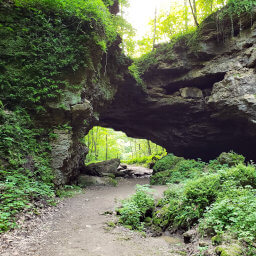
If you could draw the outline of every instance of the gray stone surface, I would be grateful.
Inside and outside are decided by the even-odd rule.
[[[82,173],[97,176],[103,176],[103,174],[112,174],[116,176],[125,176],[121,173],[123,172],[117,170],[119,165],[120,165],[120,159],[112,159],[110,160],[104,161],[87,165],[82,169]]]
[[[88,186],[115,186],[116,184],[113,178],[109,177],[100,177],[85,175],[80,175],[78,178],[78,185],[84,188]]]
[[[202,90],[201,90],[197,88],[191,87],[187,87],[185,88],[181,88],[180,91],[182,97],[185,98],[203,98],[203,94]]]
[[[256,57],[256,23],[249,29],[249,18],[245,16],[241,17],[242,24],[242,31],[240,35],[230,38],[228,31],[231,22],[226,20],[225,35],[225,41],[219,39],[223,35],[217,35],[215,19],[206,20],[202,27],[201,34],[201,40],[196,51],[179,42],[175,44],[173,50],[169,53],[171,57],[167,58],[167,53],[157,56],[157,62],[151,65],[142,76],[145,83],[145,87],[138,86],[132,77],[119,86],[115,99],[110,107],[103,112],[100,117],[100,125],[105,126],[110,126],[115,129],[124,131],[129,136],[149,139],[166,148],[168,152],[188,158],[200,158],[207,160],[215,158],[222,152],[227,152],[231,150],[244,154],[248,159],[256,160],[255,152],[256,140],[256,75],[255,71]],[[235,28],[239,31],[238,21]],[[254,12],[252,21],[256,20]]]

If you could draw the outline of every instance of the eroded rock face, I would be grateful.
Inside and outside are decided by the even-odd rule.
[[[81,172],[85,167],[84,161],[88,151],[88,149],[83,141],[84,137],[87,133],[99,119],[99,114],[111,101],[116,93],[117,87],[116,74],[119,73],[119,79],[122,79],[122,69],[127,69],[129,63],[118,63],[117,57],[122,56],[119,46],[120,41],[117,40],[109,49],[108,54],[108,63],[105,70],[105,63],[106,57],[103,52],[99,61],[103,62],[97,64],[104,69],[99,73],[91,74],[88,79],[88,72],[85,70],[75,78],[77,83],[81,85],[81,89],[77,91],[64,91],[59,101],[53,102],[47,102],[47,111],[45,115],[39,117],[40,126],[53,127],[53,137],[51,140],[51,147],[52,167],[56,176],[55,181],[55,185],[61,185],[69,183],[76,180]],[[71,75],[68,79],[74,79]],[[119,160],[116,167],[117,168],[120,162]],[[101,74],[100,78],[98,74]]]
[[[251,28],[246,28],[245,24],[240,35],[225,40],[225,42],[217,40],[211,23],[205,25],[202,40],[199,44],[198,51],[194,53],[182,44],[176,44],[169,59],[165,56],[159,57],[159,61],[151,66],[143,75],[146,87],[145,89],[138,85],[132,77],[127,76],[125,81],[119,84],[115,99],[110,107],[100,115],[100,125],[109,127],[126,132],[128,136],[150,139],[177,155],[192,158],[200,157],[206,160],[214,158],[222,152],[232,150],[243,154],[250,159],[256,159],[255,151],[256,141],[256,75],[255,71],[256,57],[256,24]]]

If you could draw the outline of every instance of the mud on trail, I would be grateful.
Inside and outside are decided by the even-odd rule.
[[[141,179],[125,179],[120,181],[117,187],[91,187],[87,189],[81,194],[75,196],[64,200],[61,209],[51,214],[45,219],[40,221],[36,228],[28,234],[24,233],[24,237],[15,242],[11,246],[1,253],[2,256],[67,256],[155,256],[159,255],[164,256],[178,256],[184,248],[183,242],[178,236],[170,237],[160,237],[156,238],[150,237],[143,237],[140,233],[128,230],[119,226],[113,227],[109,227],[107,223],[116,219],[115,215],[106,215],[105,212],[112,211],[120,204],[120,200],[124,199],[134,193],[136,184],[146,184],[150,181],[146,178]],[[153,186],[156,197],[160,196],[166,188],[165,186]]]

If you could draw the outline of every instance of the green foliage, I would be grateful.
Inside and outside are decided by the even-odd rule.
[[[143,165],[144,166],[149,168],[150,166],[155,164],[156,162],[157,161],[163,157],[166,153],[158,154],[161,152],[148,156],[146,155],[139,156],[128,160],[123,161],[127,164]]]
[[[175,221],[176,221],[175,225],[180,226],[184,226],[184,225],[188,227],[198,221],[203,215],[207,209],[211,204],[215,202],[218,197],[230,190],[230,187],[242,187],[244,188],[249,185],[255,188],[256,184],[256,171],[254,166],[247,166],[240,164],[235,167],[219,171],[218,173],[206,175],[197,179],[189,181],[185,186],[183,196],[181,207],[181,211],[184,211],[184,216],[180,215],[176,217]],[[187,209],[194,209],[191,211],[187,211]],[[187,221],[189,218],[190,222]]]
[[[81,193],[82,191],[81,187],[74,185],[65,185],[65,186],[55,191],[56,196],[60,198],[71,197],[78,193]]]
[[[254,0],[229,0],[228,3],[227,7],[227,11],[230,15],[235,14],[239,16],[243,13],[247,12],[251,12],[252,10],[256,5],[256,1]]]
[[[167,171],[162,171],[158,172],[151,176],[150,180],[150,184],[153,185],[164,185],[170,183],[171,183],[170,180],[171,175],[172,177],[175,176],[174,178],[176,178],[176,175],[172,175],[172,170],[165,170]],[[180,176],[179,172],[177,175]]]
[[[116,27],[113,23],[112,17],[108,9],[102,0],[75,0],[77,1],[67,0],[15,0],[16,5],[20,7],[30,8],[52,13],[69,18],[73,16],[77,17],[78,19],[83,20],[90,23],[90,26],[93,26],[96,32],[100,32],[97,34],[95,34],[95,37],[106,39],[110,42],[116,38]],[[106,1],[108,6],[114,2],[112,1]]]
[[[190,160],[180,159],[172,168],[168,170],[155,173],[151,178],[150,181],[151,184],[162,184],[162,185],[170,183],[177,183],[186,181],[188,179],[192,179],[200,176],[206,164],[206,163],[203,162],[199,160],[198,161],[194,160]]]
[[[219,197],[215,203],[211,205],[207,212],[204,214],[204,218],[200,221],[200,227],[201,231],[209,230],[213,230],[215,233],[220,234],[226,231],[230,232],[234,234],[236,238],[242,238],[249,242],[253,242],[256,238],[256,200],[255,202],[256,191],[250,187],[242,188],[237,188],[231,187],[231,188]]]
[[[151,177],[151,184],[163,184],[170,183],[170,188],[165,192],[165,196],[159,201],[158,206],[161,209],[156,209],[153,215],[154,216],[153,221],[154,225],[158,226],[164,229],[168,226],[172,226],[172,229],[179,228],[186,229],[190,227],[205,215],[210,206],[231,195],[233,190],[246,190],[248,186],[254,189],[256,188],[256,171],[254,165],[247,165],[243,164],[244,160],[243,156],[231,152],[229,153],[223,153],[215,160],[210,161],[208,165],[204,162],[192,160],[181,160],[169,170],[162,171],[157,173]],[[182,182],[186,181],[185,185],[181,185],[179,190],[173,183]],[[229,161],[221,161],[223,156],[230,156],[224,158]],[[212,219],[215,217],[211,214]],[[229,163],[232,167],[228,167]]]
[[[227,153],[223,152],[217,159],[212,160],[207,164],[199,159],[197,161],[192,159],[193,160],[187,160],[182,158],[178,158],[172,155],[168,157],[162,159],[156,163],[154,169],[154,173],[151,178],[150,183],[153,184],[161,184],[185,182],[186,180],[191,179],[199,178],[201,176],[205,174],[215,173],[218,171],[227,169],[229,167],[235,166],[240,163],[244,164],[245,158],[241,155],[231,152]],[[173,158],[175,160],[173,163]]]
[[[168,154],[168,155],[164,157],[158,161],[156,163],[153,168],[154,173],[155,173],[171,169],[180,161],[183,159],[178,157],[177,157],[172,154]]]
[[[89,72],[99,71],[101,67],[100,65],[101,57],[106,48],[116,37],[115,28],[111,15],[101,0],[94,1],[90,0],[71,1],[49,0],[32,1],[30,0],[17,0],[15,4],[21,8],[13,6],[0,12],[0,33],[1,41],[0,50],[1,54],[0,69],[0,100],[8,107],[19,105],[40,112],[44,111],[42,103],[46,101],[57,100],[62,94],[64,89],[75,90],[79,88],[81,81],[85,77],[81,77],[81,71],[85,69]],[[68,72],[74,74],[74,78],[63,75]]]
[[[0,192],[1,190],[0,199],[0,233],[16,226],[15,217],[19,212],[24,211],[32,211],[34,207],[34,202],[40,200],[42,205],[52,203],[54,199],[54,192],[52,184],[43,182],[38,179],[35,174],[28,170],[24,170],[23,168],[19,168],[21,169],[6,171],[0,170],[1,177],[0,184]]]
[[[140,76],[141,74],[139,70],[137,65],[134,63],[132,65],[128,67],[129,70],[131,74],[139,85],[143,85],[143,81]]]
[[[120,223],[131,226],[133,229],[138,230],[142,230],[144,225],[144,221],[147,216],[145,215],[149,213],[153,210],[155,204],[154,199],[151,193],[152,192],[147,185],[137,185],[136,191],[137,192],[128,199],[122,201],[122,206],[118,211],[120,215]]]
[[[205,176],[191,181],[187,183],[184,190],[184,194],[185,198],[184,203],[188,205],[194,206],[196,211],[198,211],[198,215],[201,216],[207,207],[214,202],[221,187],[221,179],[220,175],[216,174],[212,174]]]
[[[53,185],[52,181],[54,177],[51,170],[50,165],[49,148],[50,150],[49,142],[47,136],[47,130],[39,129],[33,126],[33,122],[28,114],[23,110],[18,108],[13,112],[4,110],[2,107],[0,110],[0,190],[0,232],[7,230],[15,226],[15,218],[17,214],[25,209],[33,210],[35,201],[39,201],[45,204],[52,202],[54,195]]]

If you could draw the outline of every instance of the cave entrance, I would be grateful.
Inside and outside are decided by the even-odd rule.
[[[87,146],[89,148],[89,152],[86,157],[85,162],[86,164],[103,161],[109,160],[115,158],[119,158],[123,162],[131,164],[149,165],[153,157],[160,156],[160,157],[166,154],[166,150],[162,147],[156,144],[149,140],[128,137],[125,133],[120,131],[116,131],[112,129],[98,126],[94,126],[87,134],[84,139]]]

